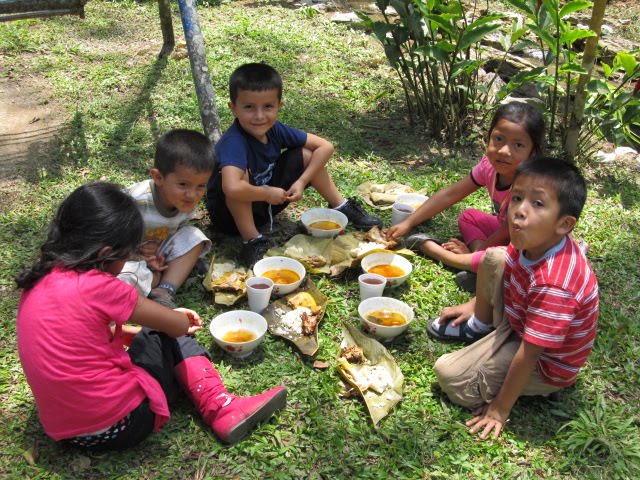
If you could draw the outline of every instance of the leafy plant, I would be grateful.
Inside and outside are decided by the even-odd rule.
[[[477,17],[475,10],[468,16],[461,2],[440,0],[377,0],[376,5],[382,13],[384,21],[375,21],[365,13],[358,13],[364,25],[372,31],[374,37],[382,44],[388,61],[400,77],[411,121],[420,120],[426,127],[430,135],[451,141],[463,137],[475,114],[482,110],[487,95],[488,87],[478,82],[478,71],[483,62],[477,45],[482,38],[500,28],[502,15],[492,14]],[[399,22],[393,21],[386,12],[389,5],[398,13]]]
[[[536,39],[527,41],[541,51],[543,65],[520,71],[499,93],[499,97],[505,97],[526,83],[533,82],[539,95],[546,105],[549,119],[549,144],[557,147],[564,143],[569,125],[571,111],[579,76],[587,73],[581,61],[582,55],[575,50],[576,42],[596,35],[593,31],[573,26],[568,19],[571,14],[590,8],[593,3],[582,0],[572,0],[561,5],[560,0],[504,0],[526,16],[526,28],[535,34]],[[638,142],[638,134],[633,131],[632,124],[640,125],[640,101],[631,97],[631,93],[624,89],[630,82],[640,77],[638,63],[632,54],[622,52],[617,55],[611,67],[603,63],[605,78],[592,80],[589,85],[585,107],[585,121],[580,140],[581,153],[589,151],[596,141],[606,137],[618,144],[625,142]],[[624,71],[624,78],[618,83],[614,83],[612,76],[620,70]]]
[[[640,470],[640,438],[637,418],[625,415],[621,408],[609,409],[602,395],[598,395],[596,402],[592,410],[584,410],[579,413],[577,418],[562,426],[560,430],[560,437],[564,447],[579,458],[585,463],[594,462],[599,465],[605,464],[611,466],[622,478]]]

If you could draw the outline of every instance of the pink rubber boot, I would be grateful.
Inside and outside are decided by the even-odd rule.
[[[204,420],[222,441],[230,444],[235,443],[244,437],[259,422],[268,418],[275,412],[285,407],[287,392],[284,386],[277,387],[255,396],[247,397],[237,397],[227,392],[220,376],[211,361],[202,355],[188,358],[175,366],[175,374],[179,384],[200,412]]]

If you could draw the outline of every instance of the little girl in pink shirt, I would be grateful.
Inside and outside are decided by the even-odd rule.
[[[510,194],[510,188],[517,166],[528,158],[542,154],[545,128],[543,116],[534,106],[516,100],[498,107],[492,119],[489,130],[487,153],[466,177],[436,192],[415,212],[405,220],[387,229],[385,233],[388,239],[400,239],[414,228],[462,200],[483,186],[487,189],[493,204],[493,213],[488,213],[474,209],[464,209],[457,222],[463,240],[453,239],[443,243],[423,233],[411,235],[406,240],[408,248],[413,248],[430,257],[454,268],[476,272],[485,249],[492,246],[509,244],[509,235],[505,220]]]
[[[62,202],[53,220],[37,261],[17,275],[16,284],[23,289],[17,313],[17,336],[20,361],[36,402],[39,418],[48,436],[81,449],[94,451],[126,449],[140,442],[169,419],[168,399],[176,396],[175,380],[196,406],[205,421],[223,442],[234,443],[247,434],[254,425],[285,405],[287,391],[281,386],[253,397],[240,398],[228,393],[205,348],[196,341],[192,334],[202,328],[200,318],[195,311],[179,308],[172,310],[138,294],[136,288],[115,277],[143,239],[143,221],[133,199],[113,184],[93,183],[78,188]],[[144,327],[134,337],[128,352],[123,349],[127,321]]]

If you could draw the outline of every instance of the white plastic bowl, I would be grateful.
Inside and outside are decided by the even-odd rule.
[[[304,212],[301,216],[300,219],[306,230],[311,236],[325,238],[334,237],[343,232],[348,223],[347,216],[337,210],[326,208],[315,208]],[[311,227],[311,224],[321,221],[329,221],[334,222],[340,225],[340,228],[329,230],[320,229]]]
[[[264,273],[270,270],[281,269],[286,269],[291,270],[298,274],[300,278],[295,282],[287,284],[279,284],[274,282],[274,288],[272,294],[278,296],[284,295],[295,291],[300,285],[304,279],[306,274],[305,267],[298,261],[289,257],[279,256],[265,257],[254,264],[253,271],[256,276],[264,276]]]
[[[361,267],[365,273],[379,273],[370,271],[371,268],[380,265],[393,265],[402,269],[405,273],[404,275],[395,277],[387,277],[387,286],[392,287],[400,285],[406,281],[412,271],[412,264],[405,258],[400,255],[386,252],[374,252],[365,256],[361,261]]]
[[[231,355],[238,358],[244,358],[251,354],[255,349],[263,340],[268,327],[266,319],[260,314],[246,310],[236,310],[223,313],[212,319],[210,326],[210,331],[216,343],[224,350]],[[228,332],[242,329],[250,331],[256,335],[255,339],[248,342],[228,342],[222,339]]]
[[[409,193],[405,194],[401,194],[396,197],[395,203],[399,203],[408,204],[416,210],[426,201],[427,201],[429,197],[425,195],[414,193]]]
[[[389,341],[407,330],[409,326],[414,319],[414,310],[406,303],[396,299],[388,297],[372,297],[362,301],[359,305],[358,312],[362,321],[364,330],[382,341]],[[368,320],[367,317],[370,313],[383,309],[392,311],[398,313],[406,318],[407,322],[403,325],[397,326],[385,326]]]

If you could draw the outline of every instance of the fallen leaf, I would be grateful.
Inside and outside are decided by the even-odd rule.
[[[329,366],[330,365],[326,362],[320,360],[316,360],[313,364],[313,368],[320,369],[327,369]]]

